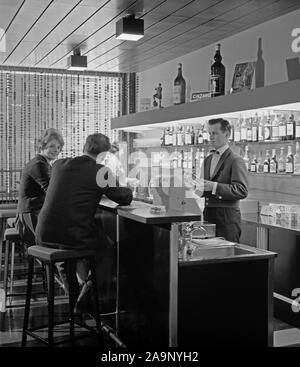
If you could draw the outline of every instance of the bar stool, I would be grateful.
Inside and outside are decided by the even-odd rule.
[[[7,227],[12,228],[14,228],[15,227],[16,219],[15,217],[11,217],[7,218]]]
[[[94,251],[90,250],[79,251],[71,250],[65,250],[41,246],[32,246],[28,248],[29,264],[27,290],[22,339],[22,346],[25,348],[28,335],[48,345],[49,347],[70,341],[73,347],[75,340],[89,335],[75,336],[74,329],[75,320],[74,319],[74,307],[76,300],[70,287],[69,294],[69,320],[57,322],[54,322],[54,280],[55,264],[59,262],[66,262],[67,274],[70,278],[76,279],[75,268],[77,260],[85,258],[89,260],[90,264],[92,287],[93,294],[96,325],[96,330],[86,325],[77,324],[97,334],[99,343],[102,346],[102,340],[100,314],[100,309],[98,297],[96,278],[95,272]],[[31,296],[33,272],[33,263],[35,258],[45,263],[48,277],[48,324],[28,329]],[[66,323],[70,322],[70,339],[57,342],[53,341],[54,326]],[[34,333],[41,328],[48,328],[48,338],[43,338]],[[58,247],[63,247],[59,244],[46,244]]]

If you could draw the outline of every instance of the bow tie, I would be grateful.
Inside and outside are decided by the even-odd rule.
[[[211,149],[213,150],[210,150],[210,153],[216,154],[220,154],[221,153],[217,150],[215,149]]]

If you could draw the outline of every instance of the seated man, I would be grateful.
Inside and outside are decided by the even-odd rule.
[[[36,230],[36,244],[45,246],[45,242],[50,244],[46,246],[54,247],[61,243],[60,248],[77,250],[96,249],[100,246],[98,233],[95,221],[95,214],[102,196],[104,194],[110,199],[120,204],[127,205],[131,203],[132,199],[132,192],[130,188],[125,187],[121,187],[108,168],[96,163],[96,158],[99,153],[110,150],[110,145],[109,138],[103,134],[95,133],[87,137],[84,147],[82,156],[71,158],[59,159],[53,164],[51,177],[44,204],[38,218]],[[83,261],[79,261],[76,268],[78,281],[84,285],[88,278],[88,264]],[[60,273],[64,275],[64,267],[59,267]],[[65,287],[68,289],[68,285],[65,278]]]

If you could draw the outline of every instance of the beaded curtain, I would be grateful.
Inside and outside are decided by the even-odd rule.
[[[109,136],[112,141],[117,140],[116,132],[110,130],[110,118],[121,115],[122,105],[121,93],[122,89],[122,76],[102,76],[59,73],[7,71],[0,71],[0,202],[16,200],[18,195],[18,187],[22,170],[27,162],[36,154],[36,143],[43,130],[49,127],[60,129],[65,141],[65,145],[59,158],[72,157],[82,154],[83,146],[86,137],[91,133],[100,132]]]

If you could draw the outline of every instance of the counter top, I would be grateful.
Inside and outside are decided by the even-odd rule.
[[[121,206],[114,202],[104,197],[99,204],[100,208],[101,208],[118,213],[120,216],[134,220],[142,223],[149,224],[166,224],[176,222],[181,222],[196,221],[200,220],[200,214],[185,212],[185,213],[170,209],[163,213],[154,214],[150,212],[151,207],[155,207],[155,205],[133,200],[131,204],[126,206]]]
[[[248,213],[246,214],[242,214],[242,221],[256,224],[261,226],[270,227],[274,227],[287,230],[295,231],[299,233],[300,233],[300,225],[299,221],[298,224],[293,224],[283,220],[280,220],[276,218],[270,216],[262,215],[255,213]]]

